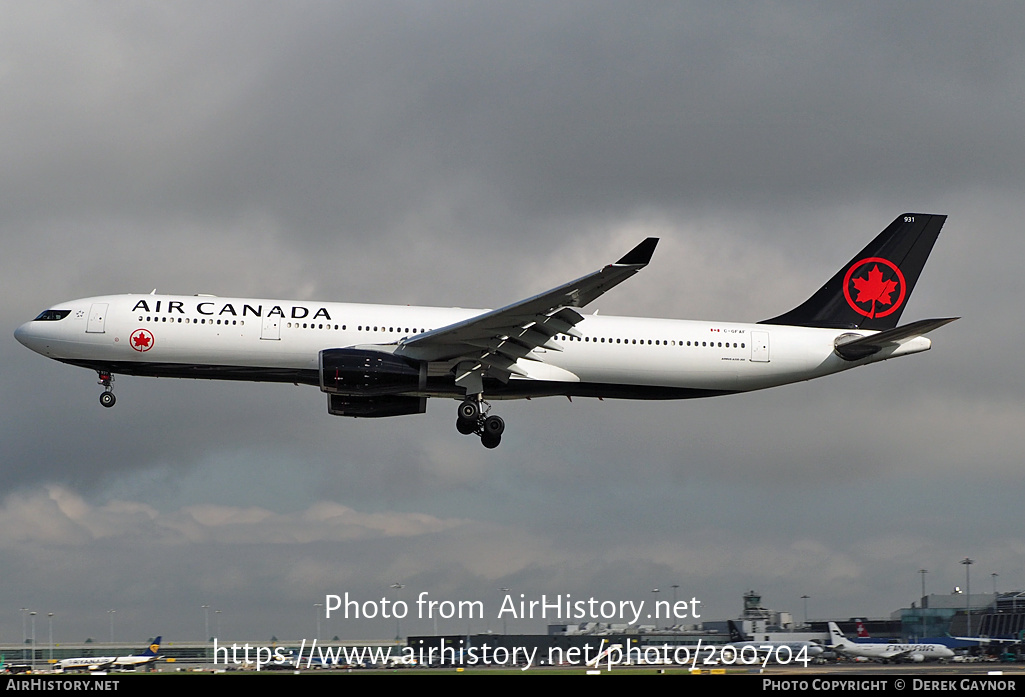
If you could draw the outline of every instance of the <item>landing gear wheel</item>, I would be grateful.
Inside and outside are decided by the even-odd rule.
[[[476,434],[481,437],[481,441],[485,448],[492,449],[499,445],[505,428],[504,420],[496,415],[487,416],[491,406],[482,399],[482,394],[470,395],[459,405],[456,426],[458,432],[464,435]]]
[[[476,399],[467,399],[460,404],[458,412],[459,419],[476,424],[481,414],[480,402]]]
[[[499,439],[504,432],[505,427],[504,420],[497,415],[487,416],[483,423],[483,431],[484,435]]]
[[[100,395],[99,400],[102,406],[108,408],[113,407],[116,401],[116,398],[112,390],[112,383],[114,379],[113,374],[101,370],[97,372],[99,380],[98,384],[104,387],[104,392]]]

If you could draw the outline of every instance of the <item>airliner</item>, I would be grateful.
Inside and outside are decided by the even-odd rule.
[[[758,654],[762,655],[775,653],[776,657],[780,657],[779,648],[784,647],[790,650],[784,660],[798,656],[803,651],[803,656],[813,658],[819,655],[824,651],[821,645],[812,641],[795,640],[789,641],[772,640],[760,641],[754,640],[747,636],[733,620],[728,620],[728,626],[730,637],[730,644],[739,651],[748,646],[753,647]]]
[[[836,623],[829,621],[830,648],[853,657],[861,657],[885,661],[901,661],[920,662],[932,660],[946,660],[954,657],[954,652],[945,645],[932,643],[914,644],[853,642],[847,639]]]
[[[141,654],[126,656],[102,656],[69,658],[58,661],[55,667],[56,671],[72,671],[76,670],[103,671],[111,669],[133,669],[159,660],[158,653],[162,637],[158,636],[152,642]]]
[[[498,447],[506,424],[487,401],[553,396],[661,400],[707,397],[747,392],[811,379],[931,348],[927,333],[958,318],[929,319],[896,326],[945,220],[945,215],[907,214],[898,217],[803,304],[777,317],[751,324],[587,315],[582,308],[647,266],[659,239],[647,238],[614,263],[573,281],[499,309],[488,310],[217,297],[132,294],[89,298],[57,303],[14,332],[19,342],[46,357],[95,371],[103,388],[100,404],[114,407],[113,375],[281,382],[312,385],[325,392],[330,415],[373,418],[423,413],[430,397],[459,400],[456,423],[459,434],[479,436],[485,448]]]

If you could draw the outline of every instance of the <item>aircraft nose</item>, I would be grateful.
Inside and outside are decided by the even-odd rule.
[[[43,341],[34,330],[33,322],[26,322],[20,326],[15,330],[14,335],[18,342],[30,349],[39,353],[43,353],[42,345]]]
[[[14,335],[17,340],[22,344],[29,347],[29,336],[30,332],[29,327],[29,323],[24,323],[15,330]]]

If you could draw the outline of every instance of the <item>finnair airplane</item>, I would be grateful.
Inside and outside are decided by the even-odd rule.
[[[113,374],[277,382],[313,385],[326,394],[330,415],[371,418],[424,413],[428,397],[459,399],[456,427],[464,435],[477,434],[486,448],[498,446],[506,425],[486,400],[559,396],[661,400],[706,397],[744,392],[812,379],[878,361],[928,350],[932,342],[923,335],[957,318],[924,320],[896,326],[947,216],[906,214],[896,219],[803,304],[782,315],[753,324],[585,315],[581,308],[646,267],[654,252],[658,238],[646,239],[613,264],[551,290],[496,310],[399,306],[198,296],[115,295],[60,302],[15,330],[17,340],[43,356],[98,372],[103,407],[114,406]]]
[[[930,643],[920,644],[874,643],[858,643],[848,640],[835,622],[829,622],[830,648],[853,657],[861,657],[885,661],[900,661],[921,662],[931,660],[947,660],[954,657],[954,652],[949,648],[941,644]]]

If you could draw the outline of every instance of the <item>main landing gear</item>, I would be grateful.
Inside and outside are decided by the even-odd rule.
[[[104,407],[108,408],[113,407],[116,402],[116,398],[112,389],[113,376],[109,373],[104,371],[98,371],[99,380],[98,384],[102,385],[106,389],[101,394],[99,398],[100,404]]]
[[[457,431],[464,435],[479,434],[483,446],[489,449],[496,448],[500,443],[505,427],[504,420],[496,415],[486,415],[491,406],[477,395],[468,398],[460,404],[456,424]],[[482,411],[482,405],[487,408]]]

